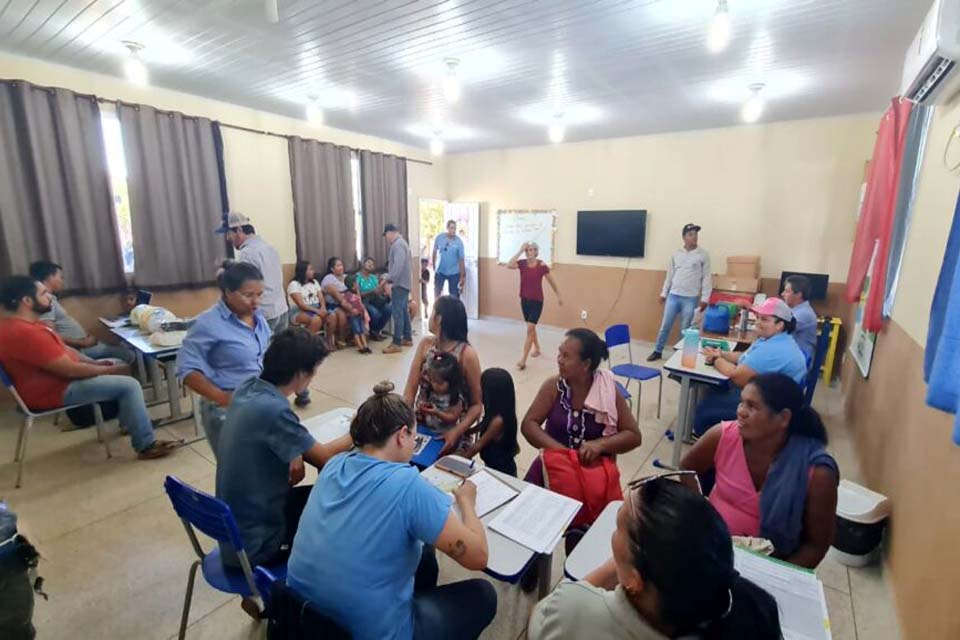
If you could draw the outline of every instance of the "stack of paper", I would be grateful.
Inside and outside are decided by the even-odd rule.
[[[477,486],[477,497],[475,509],[477,517],[482,517],[516,497],[520,493],[485,470],[481,470],[467,479]]]
[[[543,553],[552,553],[562,535],[581,507],[581,502],[536,486],[530,485],[488,524],[489,528],[536,552]]]
[[[781,630],[785,640],[828,640],[832,637],[822,584],[812,572],[734,547],[735,566],[741,575],[766,590],[779,604]]]

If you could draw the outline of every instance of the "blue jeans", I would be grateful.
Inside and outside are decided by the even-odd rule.
[[[400,345],[403,340],[412,341],[412,327],[409,315],[409,309],[408,305],[410,292],[409,290],[395,285],[392,291],[391,302],[393,326],[393,344]]]
[[[425,544],[415,578],[413,600],[414,640],[445,640],[451,638],[476,639],[492,621],[497,612],[497,594],[492,585],[484,579],[471,579],[436,587],[438,572],[437,562],[433,548]]]
[[[695,311],[698,305],[699,299],[695,296],[681,296],[669,294],[665,303],[663,319],[657,338],[654,351],[662,352],[677,315],[681,316],[680,331],[690,326]]]
[[[434,284],[435,298],[439,298],[442,294],[445,281],[447,284],[447,288],[451,297],[458,299],[460,298],[459,284],[460,280],[460,276],[459,272],[452,275],[441,274],[439,272],[435,274],[435,282]]]
[[[67,386],[63,400],[64,404],[68,405],[110,401],[116,401],[119,407],[118,420],[121,425],[126,428],[130,435],[133,448],[138,452],[148,449],[153,443],[155,439],[152,425],[148,415],[140,383],[132,377],[119,375],[104,375],[72,382]]]
[[[357,315],[348,316],[349,323],[351,330],[352,335],[357,336],[361,336],[366,333],[362,316]]]
[[[370,317],[370,333],[379,333],[386,324],[389,319],[392,312],[388,305],[378,306],[372,303],[365,303],[364,305]]]
[[[198,404],[200,415],[200,421],[203,428],[209,445],[216,459],[218,459],[218,438],[224,424],[227,412],[227,408],[220,405],[204,397],[198,397]]]
[[[104,359],[113,359],[121,361],[127,364],[133,364],[136,359],[135,353],[128,348],[121,345],[115,345],[99,342],[93,346],[79,350],[85,355],[95,360]]]
[[[738,406],[740,401],[740,390],[734,388],[724,392],[713,393],[705,397],[696,408],[692,431],[697,437],[701,436],[713,426],[723,421],[736,419]]]

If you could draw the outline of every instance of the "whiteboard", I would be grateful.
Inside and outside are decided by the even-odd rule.
[[[553,264],[554,245],[556,226],[556,210],[523,211],[519,210],[499,210],[497,220],[497,259],[499,264],[505,264],[517,253],[524,242],[535,242],[539,247],[539,258],[549,265]]]

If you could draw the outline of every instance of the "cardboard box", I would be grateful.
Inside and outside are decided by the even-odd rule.
[[[734,276],[752,278],[760,278],[760,256],[731,256],[727,258],[727,275]]]
[[[713,286],[715,290],[754,293],[758,292],[760,287],[760,278],[736,276],[729,274],[723,275],[713,275]]]

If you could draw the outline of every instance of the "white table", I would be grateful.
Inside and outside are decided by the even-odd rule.
[[[317,442],[326,444],[349,433],[351,422],[356,413],[356,409],[352,407],[341,407],[313,416],[302,423]]]
[[[171,417],[160,421],[160,426],[191,418],[195,412],[184,413],[180,404],[181,390],[176,374],[176,357],[181,346],[158,346],[151,343],[148,335],[143,333],[136,327],[129,325],[114,327],[115,323],[105,318],[99,318],[100,322],[116,336],[134,350],[140,370],[148,373],[156,401],[160,399],[161,377],[160,370],[161,366],[166,383],[167,399],[170,407]]]
[[[727,343],[728,349],[731,351],[735,351],[736,347],[738,346],[738,342],[736,340],[724,339],[712,338],[706,337],[701,335],[700,340],[700,345],[698,349],[702,352],[702,340],[706,339],[718,341],[722,340]],[[682,338],[672,347],[676,350],[682,350],[684,341]]]
[[[536,560],[538,575],[538,599],[546,596],[551,585],[551,575],[553,554],[539,554],[497,532],[490,529],[488,525],[509,503],[509,502],[481,517],[481,521],[484,525],[488,547],[488,563],[485,572],[495,578],[512,583],[517,581],[531,562]],[[434,464],[422,472],[422,477],[443,490],[448,490],[457,486],[461,480],[458,476],[439,469]],[[530,483],[488,468],[487,471],[520,492]],[[479,459],[476,464],[477,468],[483,468]]]
[[[758,555],[734,546],[734,565],[741,574],[766,590],[779,604],[781,628],[786,639],[800,639],[827,640],[831,638],[830,627],[822,584],[812,571]],[[581,580],[612,557],[611,538],[616,526],[616,514],[622,501],[610,503],[580,541],[567,560],[565,566],[565,575],[572,580]]]
[[[616,525],[617,514],[624,500],[617,500],[609,503],[583,537],[567,559],[564,568],[565,576],[572,580],[582,580],[592,571],[604,564],[612,555],[610,540]]]
[[[677,424],[674,430],[674,443],[672,459],[672,468],[678,468],[680,462],[683,440],[689,436],[696,405],[696,394],[691,390],[694,382],[718,387],[727,385],[728,377],[705,363],[705,359],[702,353],[697,354],[696,366],[692,368],[684,367],[681,363],[683,354],[681,350],[675,352],[671,358],[662,366],[664,370],[679,377],[681,382],[681,392],[679,400]]]

